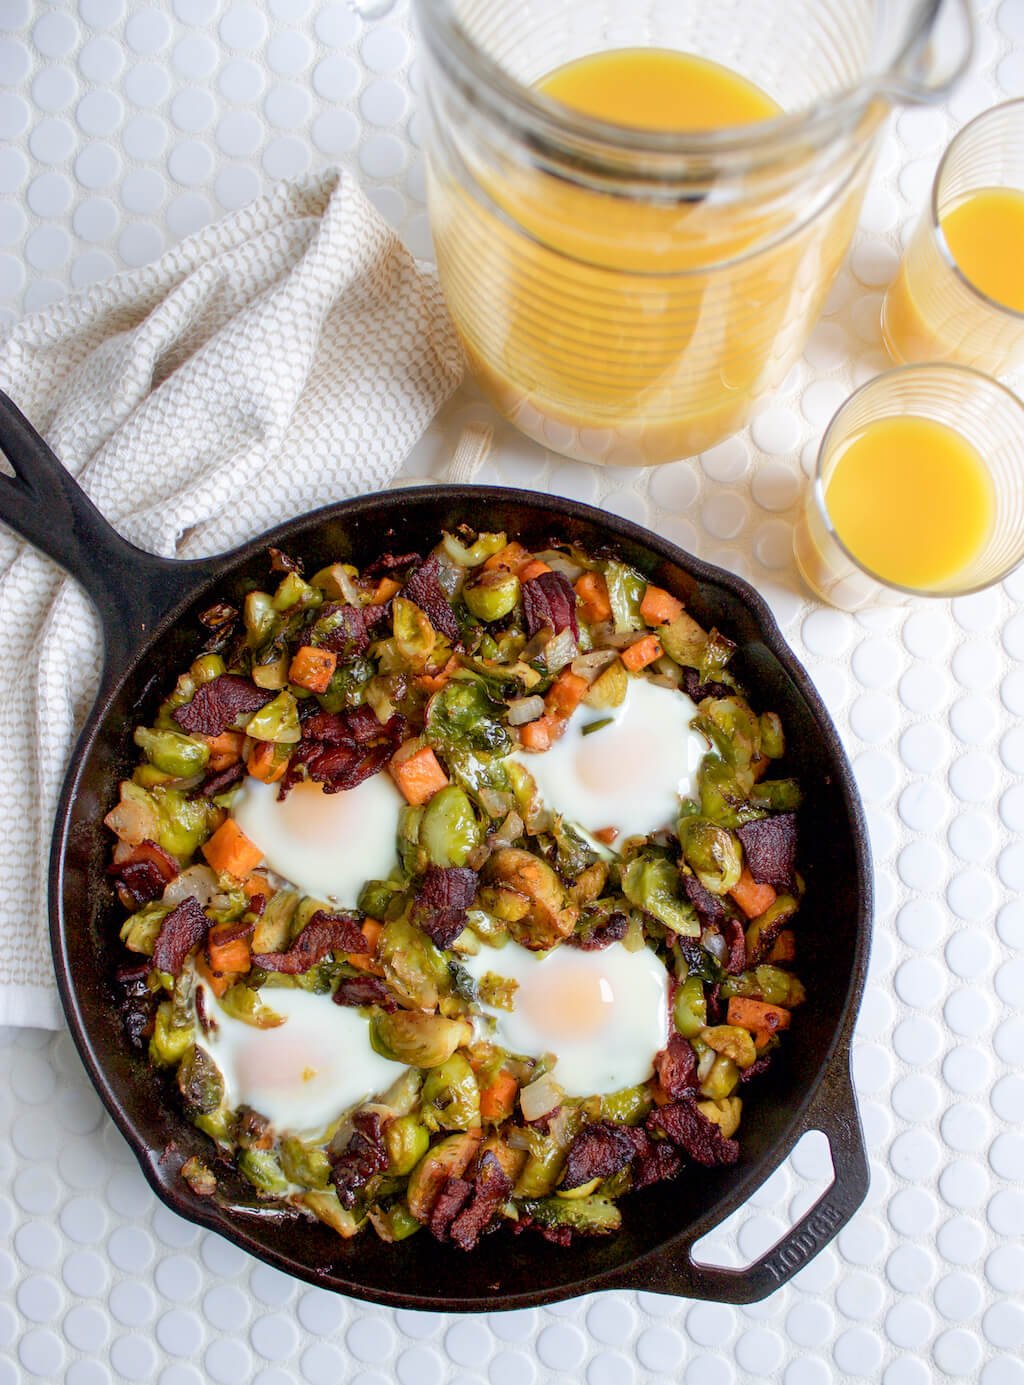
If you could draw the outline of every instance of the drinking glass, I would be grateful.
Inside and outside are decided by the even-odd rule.
[[[882,312],[882,335],[893,362],[952,361],[995,375],[1005,374],[1024,360],[1024,315],[984,294],[959,268],[950,250],[940,220],[972,193],[985,189],[1008,188],[1024,191],[1024,99],[1017,99],[985,111],[964,127],[948,146],[936,173],[930,200],[908,244],[898,272],[885,297]]]
[[[949,598],[981,590],[1005,578],[1024,557],[1024,406],[1012,392],[993,379],[965,366],[938,363],[921,366],[904,366],[883,373],[863,385],[837,411],[823,437],[812,482],[794,532],[794,554],[799,572],[813,592],[831,605],[851,611],[870,606],[901,606],[918,597]],[[827,500],[829,481],[845,449],[869,424],[896,416],[912,416],[940,423],[960,434],[976,450],[987,470],[993,490],[993,523],[985,544],[973,560],[944,583],[926,590],[891,583],[866,568],[843,543],[830,516]],[[876,498],[879,506],[887,504],[883,493]]]

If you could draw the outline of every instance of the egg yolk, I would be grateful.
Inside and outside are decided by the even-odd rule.
[[[311,1064],[311,1056],[316,1063],[316,1055],[311,1053],[311,1039],[316,1037],[298,1032],[292,1035],[268,1031],[274,1037],[268,1042],[242,1049],[237,1061],[238,1081],[247,1088],[287,1092],[318,1075],[318,1067]]]
[[[539,1028],[556,1038],[576,1038],[600,1032],[612,1013],[614,994],[608,979],[593,972],[582,972],[566,977],[564,972],[548,977],[537,977],[517,1007]]]

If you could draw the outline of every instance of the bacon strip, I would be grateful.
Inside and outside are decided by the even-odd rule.
[[[153,962],[157,969],[175,976],[180,975],[186,956],[205,938],[211,923],[196,898],[190,895],[183,900],[164,918],[154,949]]]
[[[265,970],[291,975],[304,973],[330,953],[367,953],[371,949],[357,919],[351,915],[334,915],[320,909],[312,917],[286,952],[262,953],[253,955],[253,964]]]
[[[465,926],[467,913],[475,898],[478,877],[476,872],[466,867],[439,867],[431,865],[427,869],[415,897],[411,914],[412,921],[425,932],[437,946],[443,949],[449,947]]]
[[[473,1249],[482,1233],[492,1221],[499,1208],[508,1198],[512,1189],[512,1181],[502,1168],[499,1161],[492,1151],[487,1151],[481,1157],[472,1190],[472,1198],[457,1215],[451,1225],[450,1234],[452,1241],[465,1251]]]
[[[334,1162],[330,1176],[342,1206],[351,1209],[355,1204],[358,1191],[375,1175],[386,1170],[389,1160],[383,1137],[383,1126],[380,1114],[376,1112],[362,1111],[355,1114],[353,1121],[355,1129],[344,1151]]]
[[[425,613],[434,629],[454,644],[459,641],[460,633],[457,621],[449,599],[440,582],[441,563],[436,555],[432,555],[416,569],[403,588],[402,595],[420,607]]]
[[[394,1012],[397,1007],[396,1001],[381,979],[375,976],[361,975],[362,976],[344,978],[340,981],[332,997],[335,1005],[356,1007],[372,1005],[379,1005],[389,1013]]]
[[[569,628],[578,642],[579,630],[576,612],[576,595],[567,578],[561,573],[548,571],[528,580],[522,586],[523,611],[528,634],[532,637],[547,625],[556,635]]]
[[[705,1117],[692,1099],[655,1108],[648,1117],[646,1122],[648,1130],[663,1133],[696,1163],[709,1168],[736,1164],[739,1158],[740,1148],[736,1140],[724,1137],[719,1126]]]
[[[695,1094],[697,1089],[697,1057],[689,1040],[674,1032],[665,1048],[656,1055],[654,1064],[661,1088],[672,1101],[678,1101]]]
[[[608,1177],[625,1167],[634,1158],[634,1145],[625,1127],[609,1122],[600,1122],[587,1125],[577,1134],[570,1145],[564,1173],[560,1186],[566,1190],[576,1188],[597,1178]]]
[[[176,859],[154,842],[146,839],[134,847],[129,854],[107,867],[107,874],[117,880],[137,907],[160,897],[168,883],[180,873]]]
[[[189,703],[174,710],[171,716],[188,734],[216,737],[231,727],[239,715],[255,712],[271,701],[277,694],[273,691],[259,688],[249,679],[239,675],[223,674],[199,687]]]
[[[795,867],[798,834],[796,813],[790,812],[752,821],[736,829],[741,841],[747,866],[756,882],[770,884],[779,889],[786,889],[792,884]]]

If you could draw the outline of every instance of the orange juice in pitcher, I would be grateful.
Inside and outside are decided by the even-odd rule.
[[[495,0],[417,0],[427,54],[430,213],[442,285],[471,366],[488,396],[526,433],[558,451],[585,460],[639,466],[697,454],[744,426],[758,401],[779,385],[798,356],[850,241],[887,105],[885,56],[876,52],[875,4],[865,0],[825,7],[813,0],[733,0],[720,6],[677,7],[641,0],[627,7],[563,0],[536,7],[506,6]]]

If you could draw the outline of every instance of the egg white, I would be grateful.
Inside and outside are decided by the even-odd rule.
[[[283,801],[278,799],[278,786],[247,776],[232,806],[232,814],[241,830],[262,850],[268,867],[309,895],[346,907],[355,907],[362,887],[368,880],[389,878],[397,861],[397,827],[402,798],[388,773],[379,773],[352,789],[328,795],[317,783],[297,784]]]
[[[571,717],[561,737],[543,753],[514,752],[513,756],[533,777],[545,806],[589,833],[613,826],[621,837],[647,834],[676,824],[681,798],[696,796],[696,774],[708,748],[705,738],[689,726],[698,709],[683,692],[630,676],[626,697],[620,707],[599,711],[583,706]],[[610,723],[585,736],[585,727],[610,718]]]
[[[356,1009],[335,1005],[330,997],[290,988],[267,988],[260,993],[264,1005],[285,1020],[274,1028],[259,1029],[228,1015],[210,989],[204,986],[204,1011],[216,1024],[211,1033],[199,1033],[196,1043],[218,1067],[224,1079],[226,1104],[233,1110],[245,1104],[269,1120],[279,1132],[318,1137],[339,1115],[370,1097],[381,1094],[407,1070],[406,1065],[382,1057],[371,1048],[367,1020]]]
[[[481,1009],[495,1020],[493,1041],[515,1055],[538,1058],[549,1052],[557,1056],[554,1078],[569,1096],[607,1094],[646,1081],[653,1073],[653,1058],[667,1043],[669,982],[666,968],[648,947],[631,953],[619,942],[593,953],[562,945],[542,957],[511,941],[501,948],[483,946],[477,954],[460,959],[463,966],[478,982],[488,973],[518,982],[511,1011],[481,1004]]]

